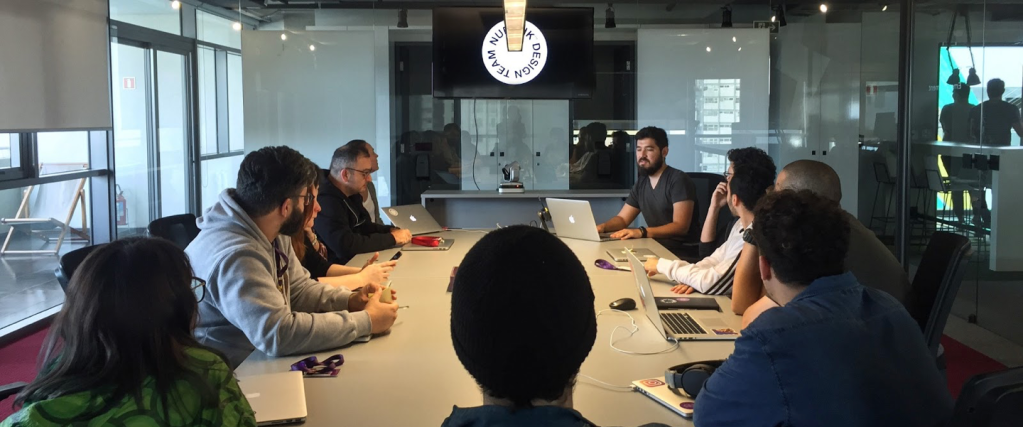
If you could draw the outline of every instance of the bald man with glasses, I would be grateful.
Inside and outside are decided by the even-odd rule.
[[[408,243],[412,239],[409,231],[375,223],[364,205],[363,195],[372,179],[372,159],[364,144],[354,144],[350,143],[335,150],[329,171],[322,180],[317,200],[322,208],[315,220],[313,228],[318,237],[328,247],[328,262],[344,265],[357,254],[377,251]]]

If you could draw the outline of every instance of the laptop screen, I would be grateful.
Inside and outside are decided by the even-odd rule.
[[[632,251],[627,251],[627,255],[632,272],[635,279],[645,313],[648,318],[662,336],[663,338],[668,339],[667,335],[659,314],[651,285],[642,261],[641,262]]]

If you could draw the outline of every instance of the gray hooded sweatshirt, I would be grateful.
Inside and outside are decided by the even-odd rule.
[[[284,291],[278,289],[276,256],[273,245],[232,197],[234,190],[229,188],[220,194],[218,202],[208,209],[196,222],[201,231],[186,249],[196,276],[207,281],[206,295],[199,305],[199,317],[195,335],[199,342],[222,352],[227,356],[232,367],[237,367],[255,348],[271,356],[309,353],[339,347],[371,332],[370,318],[365,311],[351,313],[347,311],[351,291],[322,284],[312,279],[295,255],[288,236],[276,237],[278,247],[288,258],[288,267],[284,277]]]

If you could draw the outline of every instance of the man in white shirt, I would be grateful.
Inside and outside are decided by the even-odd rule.
[[[730,228],[724,241],[711,253],[697,263],[689,263],[685,261],[650,258],[645,263],[646,272],[652,276],[660,272],[680,284],[672,288],[673,292],[683,294],[698,292],[711,295],[726,295],[731,293],[735,264],[743,247],[743,232],[753,223],[753,211],[757,203],[773,184],[776,169],[772,159],[761,149],[750,147],[730,150],[728,156],[730,162],[725,182],[720,184],[712,195],[707,218],[701,236],[701,247],[719,240],[716,232],[719,210],[726,205],[736,219]]]

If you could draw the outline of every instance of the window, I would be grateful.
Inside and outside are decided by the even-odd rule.
[[[41,176],[89,169],[89,160],[88,131],[72,131],[70,132],[41,132],[36,134],[39,174]]]
[[[18,134],[0,133],[0,169],[11,168],[16,168],[20,166],[19,139]]]
[[[110,0],[110,19],[178,35],[181,35],[181,27],[180,10],[172,8],[172,2],[167,0]]]
[[[200,140],[201,154],[205,155],[217,153],[217,100],[216,53],[214,49],[206,47],[200,47],[198,51],[199,108],[200,116],[199,124],[200,128]]]
[[[229,53],[227,59],[228,110],[229,130],[229,149],[231,152],[243,150],[244,146],[244,122],[242,60],[241,55]]]
[[[196,29],[197,39],[201,41],[237,49],[241,49],[241,37],[240,33],[241,27],[234,27],[238,21],[234,21],[216,16],[206,12],[199,10],[196,13]]]
[[[202,156],[232,153],[240,153],[244,148],[244,116],[241,55],[236,52],[217,49],[209,46],[200,46],[198,55],[199,83],[200,147]]]

